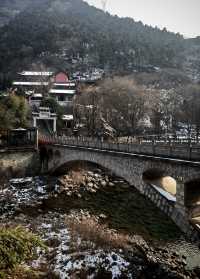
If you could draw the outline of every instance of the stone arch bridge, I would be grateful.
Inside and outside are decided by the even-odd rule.
[[[172,218],[175,223],[191,238],[195,240],[199,239],[200,219],[200,149],[196,146],[187,148],[185,144],[181,145],[172,146],[167,143],[159,143],[158,145],[147,143],[140,143],[124,144],[104,142],[73,138],[64,139],[56,137],[52,138],[42,137],[40,140],[40,152],[46,162],[46,171],[53,172],[64,169],[69,163],[77,161],[83,161],[94,163],[103,167],[109,170],[114,174],[124,179],[132,185],[141,193],[151,200],[163,211]],[[174,195],[163,190],[162,188],[154,187],[150,180],[144,179],[147,173],[150,175],[157,175],[160,177],[173,177],[176,181],[176,194]]]

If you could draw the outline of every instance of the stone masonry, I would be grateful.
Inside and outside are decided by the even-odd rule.
[[[195,240],[198,238],[198,234],[190,224],[188,220],[188,214],[187,209],[185,206],[184,188],[185,183],[190,181],[196,178],[200,178],[200,164],[181,160],[169,159],[158,157],[141,155],[139,154],[129,154],[115,151],[101,150],[84,147],[70,147],[59,145],[47,145],[48,163],[47,168],[50,173],[64,167],[71,162],[80,161],[85,161],[97,164],[109,170],[114,174],[124,179],[139,191],[150,199],[163,211],[172,218],[175,223],[191,238]],[[176,203],[171,203],[163,196],[154,189],[143,180],[143,173],[150,169],[157,169],[163,171],[164,175],[173,177],[177,182],[177,188]]]

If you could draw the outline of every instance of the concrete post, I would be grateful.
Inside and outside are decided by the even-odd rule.
[[[56,132],[57,128],[56,130],[56,121],[57,123],[56,118],[54,118],[53,121],[53,132]]]
[[[37,118],[35,116],[33,119],[33,127],[37,127]]]
[[[38,150],[39,137],[38,133],[38,129],[36,129],[36,150]]]

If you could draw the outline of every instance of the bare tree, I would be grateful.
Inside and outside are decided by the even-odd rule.
[[[144,117],[145,113],[145,95],[143,89],[139,87],[129,78],[120,78],[109,79],[105,80],[101,85],[97,87],[87,88],[77,100],[77,104],[76,105],[82,108],[82,113],[84,110],[84,117],[86,125],[93,135],[94,131],[100,129],[102,120],[106,121],[109,126],[114,128],[119,134],[124,134],[133,135],[137,133],[138,125],[139,121]]]
[[[183,96],[183,100],[181,110],[182,108],[181,121],[186,125],[188,132],[189,136],[194,131],[196,134],[197,139],[199,138],[200,130],[200,86],[197,84],[193,85],[190,85],[185,88],[184,89],[182,93]]]

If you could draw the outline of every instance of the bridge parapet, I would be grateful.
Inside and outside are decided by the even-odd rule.
[[[106,141],[100,140],[96,138],[76,137],[67,137],[49,136],[39,135],[39,143],[46,144],[53,144],[74,146],[81,147],[89,148],[93,148],[103,150],[117,151],[120,152],[141,154],[153,156],[159,156],[168,158],[182,159],[190,161],[200,161],[200,144],[196,142],[192,144],[190,140],[186,141],[177,141],[172,142],[171,140],[162,141],[158,140],[149,141],[143,140],[137,140],[126,142],[121,142],[116,140],[110,141]]]

